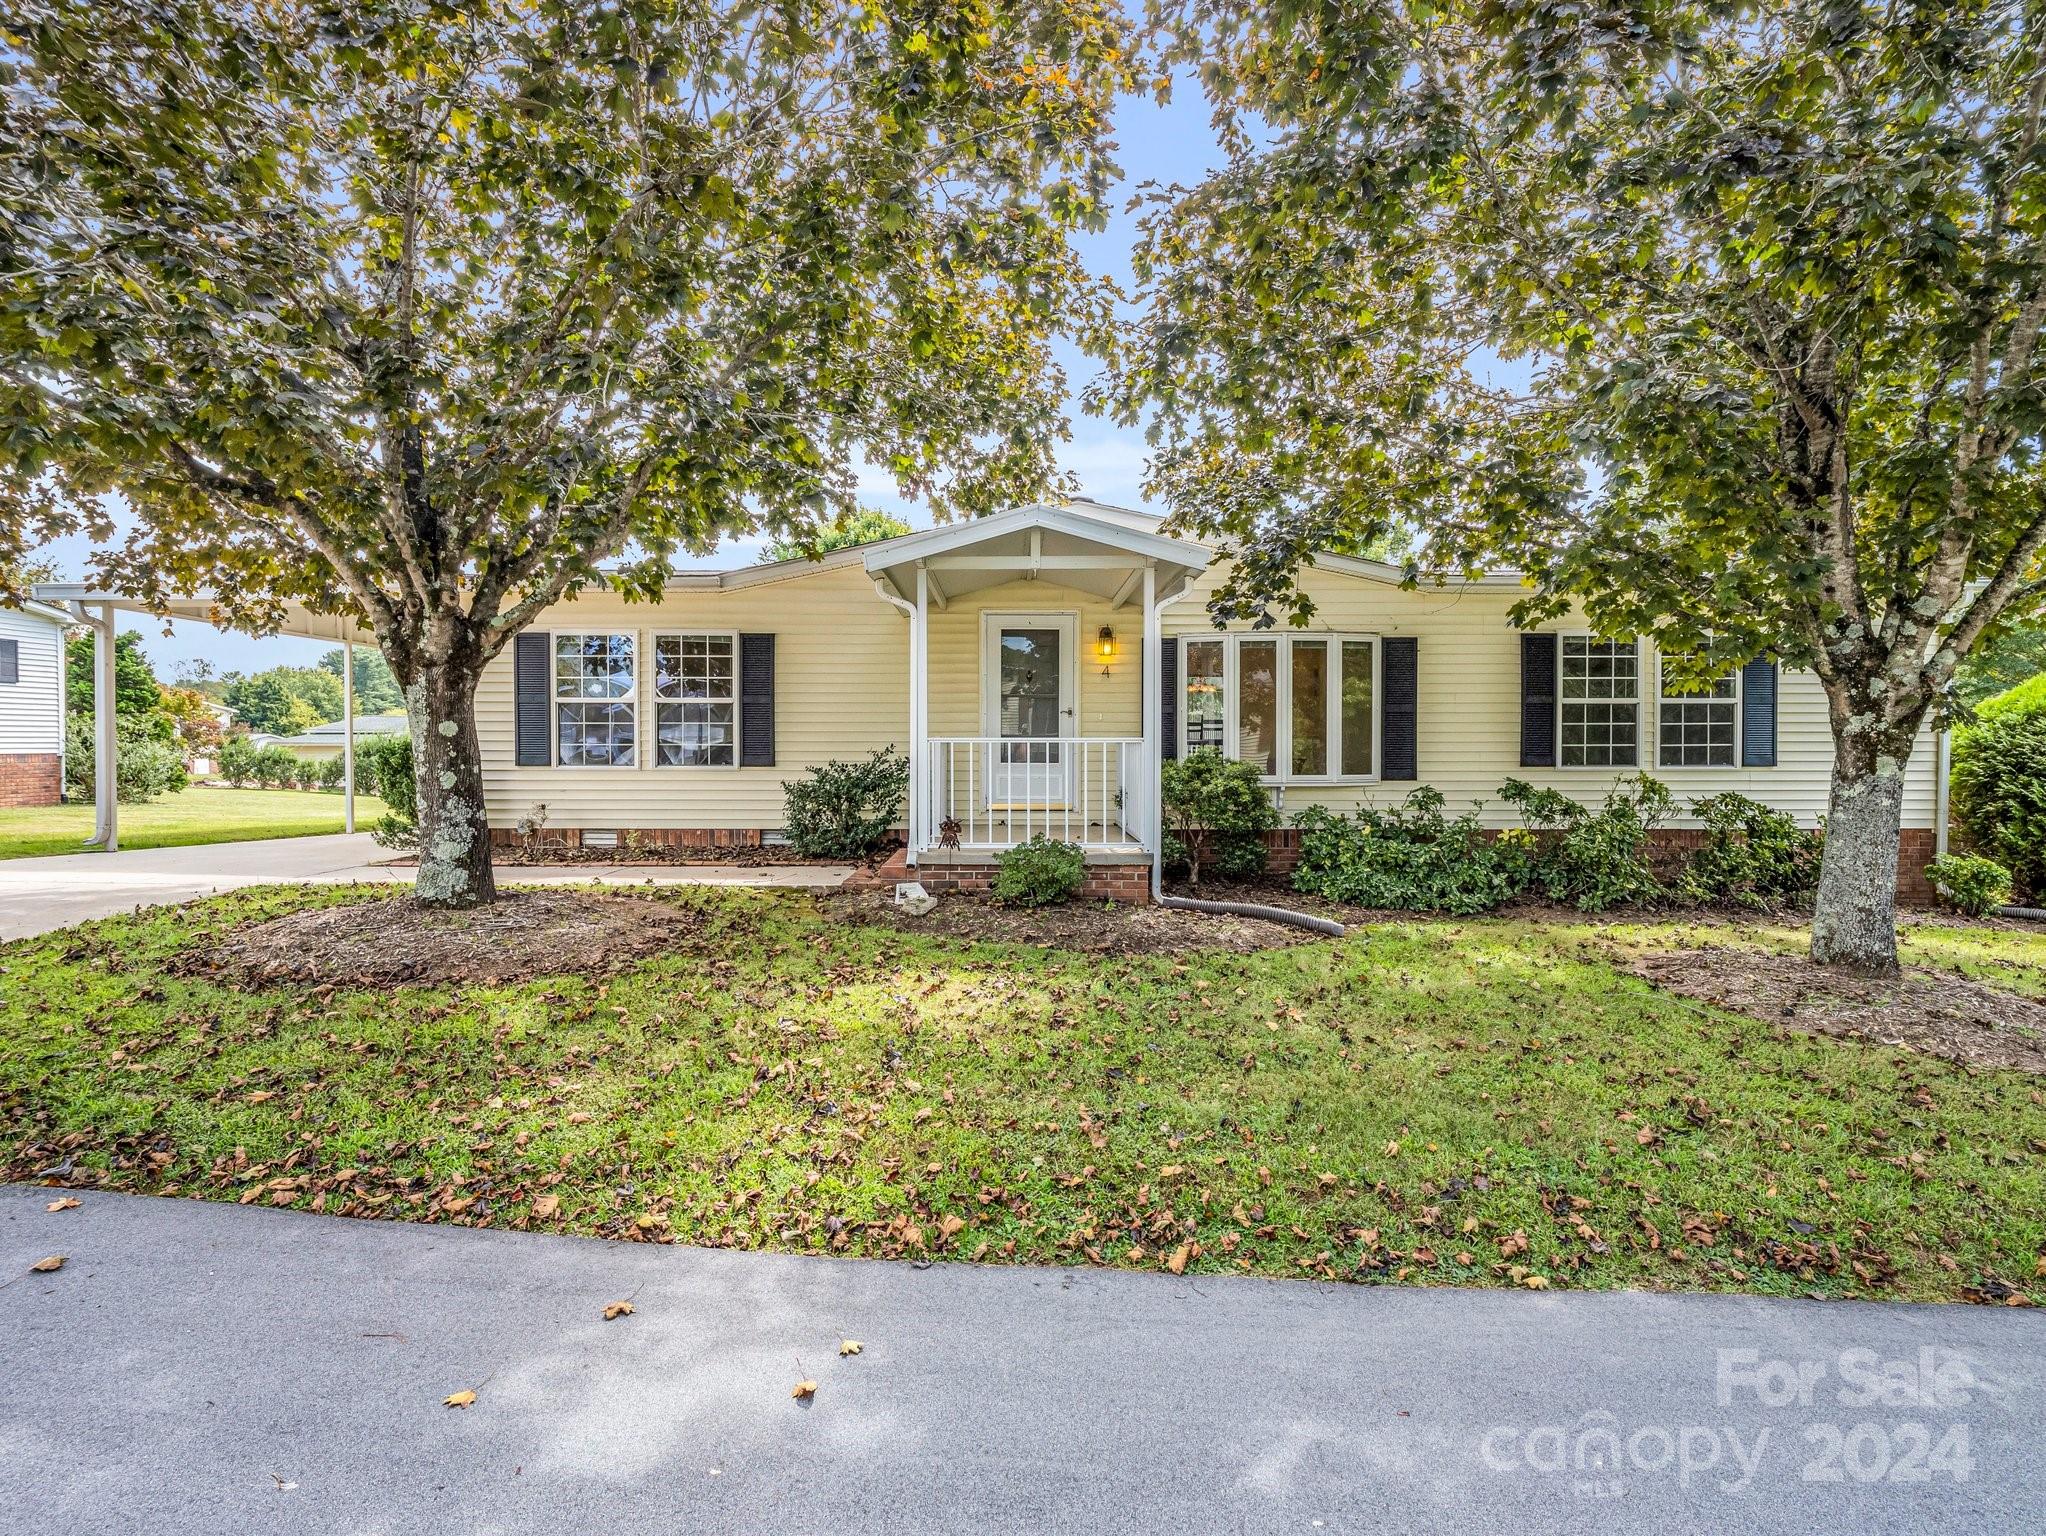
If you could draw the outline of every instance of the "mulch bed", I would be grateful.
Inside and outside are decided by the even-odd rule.
[[[1682,996],[1806,1032],[1919,1051],[1969,1066],[2046,1073],[2046,1004],[1961,978],[1915,969],[1893,978],[1870,978],[1845,969],[1817,965],[1804,957],[1709,947],[1640,956],[1629,968],[1656,986]]]
[[[642,898],[575,891],[508,890],[487,907],[462,911],[428,910],[407,895],[307,910],[239,928],[178,958],[176,972],[249,990],[284,984],[359,987],[512,983],[540,975],[608,975],[638,960],[685,945],[701,932],[706,919],[697,912]]]
[[[832,920],[850,925],[886,927],[933,937],[1018,944],[1103,955],[1167,954],[1217,950],[1246,953],[1319,940],[1324,936],[1295,926],[1254,919],[1182,911],[1159,907],[1082,903],[1034,909],[1001,907],[982,897],[956,893],[940,895],[937,909],[920,918],[894,906],[891,891],[840,891],[819,901],[819,911]]]

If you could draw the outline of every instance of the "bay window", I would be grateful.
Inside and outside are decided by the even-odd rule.
[[[1319,633],[1293,635],[1230,635],[1184,639],[1182,645],[1181,753],[1208,748],[1256,765],[1261,777],[1280,783],[1370,779],[1376,776],[1378,647],[1375,637]]]
[[[1565,767],[1630,768],[1638,765],[1639,707],[1639,654],[1634,640],[1606,641],[1582,634],[1562,635],[1559,656],[1560,764]]]
[[[729,767],[735,765],[737,746],[736,636],[718,633],[657,634],[654,638],[654,687],[657,762],[663,766]]]
[[[636,727],[635,636],[629,633],[556,634],[554,641],[554,690],[558,763],[562,766],[633,766],[635,759]]]

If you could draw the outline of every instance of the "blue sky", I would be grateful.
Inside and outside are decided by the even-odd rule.
[[[1118,111],[1116,137],[1125,181],[1111,200],[1116,211],[1106,229],[1075,241],[1090,270],[1126,284],[1138,216],[1122,207],[1144,182],[1193,182],[1222,161],[1204,101],[1195,82],[1183,79],[1172,100],[1161,106],[1148,96],[1126,98]],[[1071,344],[1061,344],[1057,353],[1071,388],[1072,439],[1060,451],[1060,466],[1076,475],[1086,495],[1117,504],[1140,505],[1145,450],[1141,434],[1082,413],[1077,396],[1097,367]],[[181,661],[204,657],[217,671],[252,671],[282,663],[308,664],[329,647],[317,642],[279,638],[260,639],[192,623],[175,623],[167,636],[156,623],[139,623],[146,650],[162,675],[169,677]],[[898,496],[885,473],[876,473],[863,485],[864,499],[917,523],[929,521],[922,509]],[[47,547],[66,578],[86,576],[92,546],[76,537]],[[758,551],[758,541],[734,541],[705,564],[742,565]]]

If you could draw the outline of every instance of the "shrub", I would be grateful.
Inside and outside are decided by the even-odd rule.
[[[398,849],[417,845],[417,796],[413,744],[409,731],[397,731],[367,737],[358,742],[358,783],[382,799],[388,810],[371,832],[380,846]]]
[[[399,731],[365,736],[357,741],[357,787],[364,793],[377,795],[394,808],[403,805],[410,815],[416,803],[412,747],[409,731]]]
[[[270,788],[287,787],[295,781],[299,764],[294,754],[280,745],[273,744],[261,749],[257,754],[253,771],[256,782],[263,787]]]
[[[1160,776],[1162,807],[1168,838],[1164,851],[1167,865],[1185,865],[1189,882],[1198,885],[1204,866],[1230,880],[1253,880],[1264,872],[1268,851],[1263,833],[1277,825],[1279,820],[1254,764],[1226,758],[1217,750],[1204,748],[1162,765]]]
[[[1940,898],[1961,913],[1977,917],[1988,915],[2011,901],[2013,890],[2011,872],[1992,859],[1974,855],[1950,855],[1933,859],[1925,870]]]
[[[164,794],[182,791],[190,782],[181,753],[174,743],[174,733],[162,730],[163,718],[132,714],[116,716],[116,799],[124,804],[144,803]],[[71,714],[66,721],[65,792],[75,801],[92,801],[96,791],[96,738],[93,718],[88,714]]]
[[[1534,836],[1534,849],[1516,871],[1526,888],[1586,911],[1601,911],[1620,904],[1649,901],[1663,891],[1649,860],[1648,834],[1670,811],[1674,802],[1666,787],[1645,773],[1611,790],[1597,812],[1559,792],[1510,778],[1502,788],[1502,798],[1517,808]]]
[[[1401,807],[1387,810],[1360,809],[1353,818],[1312,807],[1295,819],[1301,831],[1300,859],[1293,878],[1294,888],[1334,900],[1375,907],[1468,914],[1492,909],[1512,893],[1496,849],[1482,836],[1476,807],[1451,821],[1443,816],[1444,797],[1431,786],[1412,790]]]
[[[1085,860],[1081,846],[1039,835],[1005,851],[998,859],[998,870],[991,890],[994,901],[1005,906],[1039,907],[1069,902],[1078,892],[1085,879]]]
[[[219,774],[232,786],[241,787],[253,781],[258,752],[246,734],[238,733],[226,737],[221,744],[218,759]]]
[[[1730,792],[1691,802],[1693,811],[1703,824],[1706,840],[1687,860],[1679,887],[1687,899],[1703,902],[1730,903],[1762,910],[1805,898],[1817,885],[1822,846],[1821,833],[1799,829],[1791,816]]]
[[[2046,897],[2046,676],[2041,676],[1984,702],[1978,709],[1978,722],[1954,733],[1951,788],[1953,814],[1973,847],[2007,865],[2018,884],[2034,897]]]
[[[790,845],[804,856],[832,859],[857,859],[875,848],[895,827],[908,783],[908,760],[894,748],[884,748],[863,762],[835,761],[818,766],[805,778],[788,783],[785,793],[785,829]]]
[[[328,791],[339,791],[343,786],[346,774],[346,766],[342,755],[318,761],[316,766],[315,787]]]

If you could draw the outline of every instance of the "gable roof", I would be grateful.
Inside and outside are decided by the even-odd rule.
[[[293,736],[277,738],[281,744],[309,746],[328,745],[339,746],[344,738],[344,721],[335,720],[310,727],[306,730]],[[408,717],[403,712],[355,716],[355,735],[359,738],[363,736],[393,733],[409,729]]]
[[[0,607],[44,621],[61,628],[69,627],[76,621],[64,610],[30,597],[12,602],[0,602]]]

